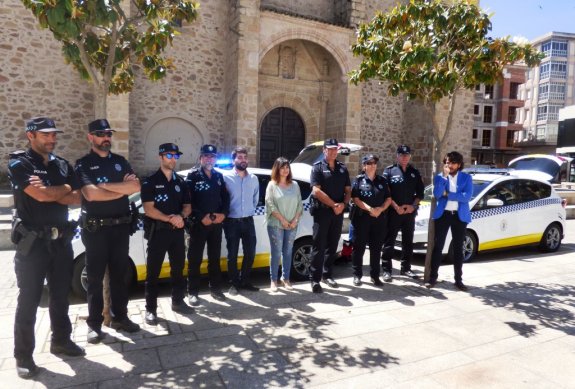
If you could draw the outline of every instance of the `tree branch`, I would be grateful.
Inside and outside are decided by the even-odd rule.
[[[104,73],[103,82],[106,88],[106,93],[108,93],[108,89],[110,84],[113,72],[114,66],[115,54],[115,50],[117,46],[117,40],[118,34],[116,21],[113,22],[112,29],[112,33],[110,39],[110,45],[108,49],[108,57],[106,61],[105,69]]]
[[[73,41],[79,49],[79,53],[80,59],[90,76],[96,88],[99,88],[101,85],[101,81],[98,76],[98,74],[90,62],[89,57],[87,53],[82,44],[82,42],[77,39]]]

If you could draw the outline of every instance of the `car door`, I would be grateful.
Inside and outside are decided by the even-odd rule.
[[[546,227],[550,224],[554,214],[553,211],[554,204],[546,200],[551,194],[551,186],[534,180],[524,179],[517,181],[516,188],[518,201],[517,202],[517,211],[521,215],[517,225],[516,244],[530,244],[539,242]]]
[[[506,247],[512,245],[512,241],[517,232],[517,217],[520,217],[515,211],[516,196],[515,191],[516,180],[506,180],[501,182],[496,183],[482,195],[472,209],[472,223],[469,224],[468,228],[476,232],[478,239],[478,251]],[[496,206],[491,204],[490,199],[496,199],[501,201],[502,205]]]

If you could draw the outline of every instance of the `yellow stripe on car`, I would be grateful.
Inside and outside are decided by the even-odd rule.
[[[541,233],[537,233],[535,234],[531,234],[519,236],[503,239],[480,243],[478,247],[479,251],[496,249],[508,247],[524,245],[536,243],[540,242],[543,234]]]

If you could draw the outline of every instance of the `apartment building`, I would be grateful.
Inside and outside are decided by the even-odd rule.
[[[495,165],[499,167],[507,166],[508,162],[523,152],[518,148],[514,146],[515,132],[522,131],[522,126],[518,119],[518,114],[524,103],[519,94],[520,87],[525,81],[526,65],[509,65],[504,69],[502,77],[496,85],[477,85],[475,91],[474,114],[474,123],[472,131],[472,163],[477,164]]]
[[[550,32],[534,40],[532,44],[540,50],[545,56],[538,67],[529,69],[526,75],[526,81],[519,91],[520,95],[525,101],[523,108],[519,109],[519,122],[524,129],[515,132],[514,141],[514,146],[522,150],[522,154],[535,153],[555,154],[557,143],[559,111],[563,107],[575,104],[574,88],[575,80],[575,33]]]

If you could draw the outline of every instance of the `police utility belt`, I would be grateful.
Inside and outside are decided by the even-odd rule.
[[[36,240],[51,241],[64,240],[69,242],[74,235],[78,222],[72,221],[60,226],[53,226],[35,227],[25,226],[21,219],[19,217],[15,217],[12,222],[12,228],[11,239],[13,243],[17,245],[17,250],[23,255],[27,255],[30,251],[33,245]]]
[[[85,230],[89,232],[95,232],[103,227],[110,226],[115,226],[125,224],[129,224],[133,222],[133,215],[127,215],[115,218],[94,218],[82,215],[80,219],[80,227]]]

